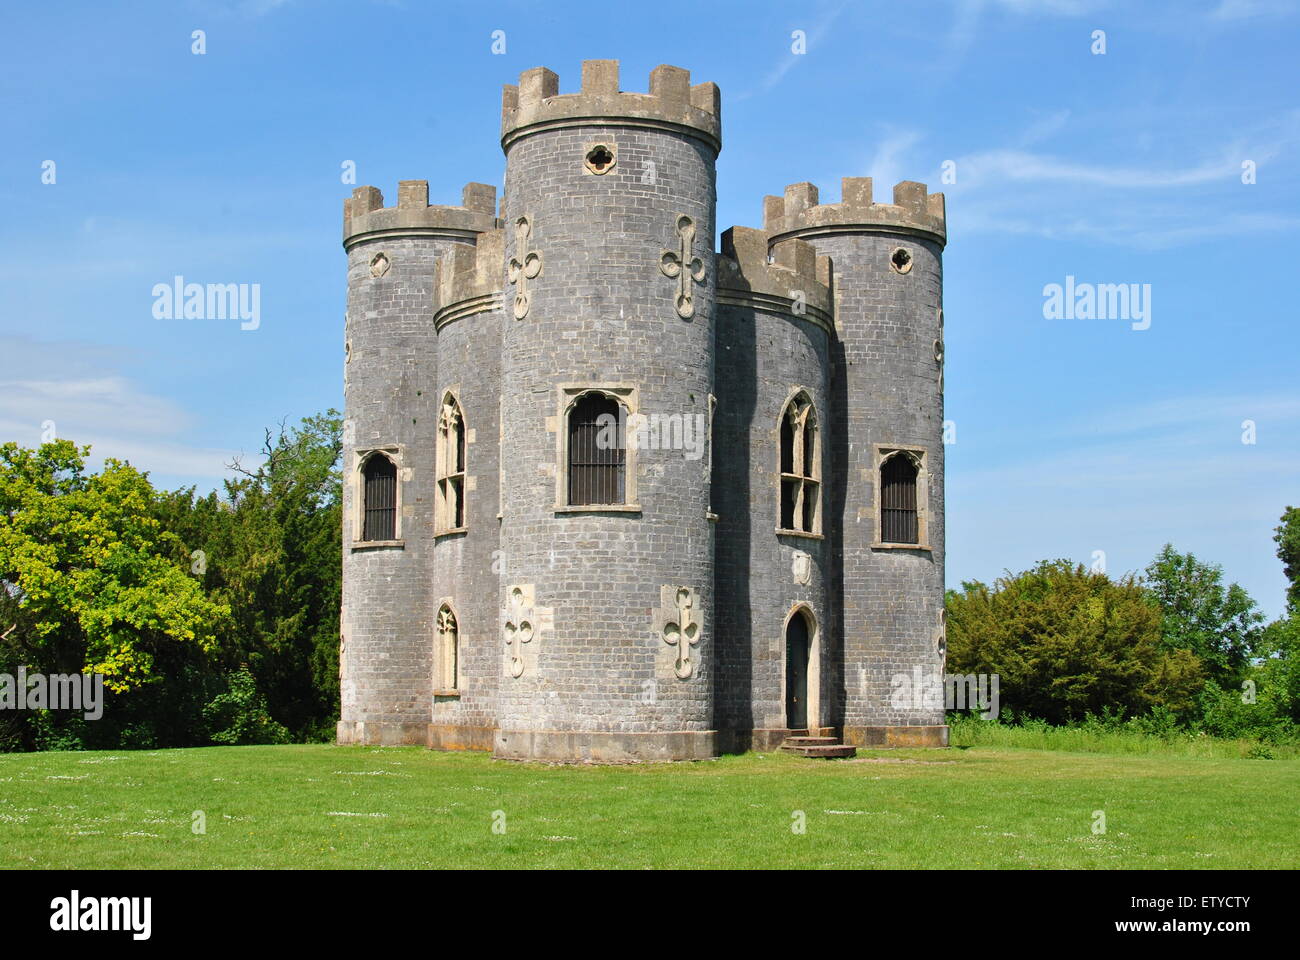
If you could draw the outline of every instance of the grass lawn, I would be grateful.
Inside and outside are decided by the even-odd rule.
[[[1300,860],[1300,761],[1107,754],[974,746],[966,749],[862,752],[855,761],[817,761],[779,754],[755,754],[690,764],[607,767],[552,766],[491,760],[487,755],[435,753],[422,748],[290,746],[0,755],[0,868],[172,868],[720,867],[1293,868]],[[1106,833],[1093,834],[1093,811],[1105,811]],[[195,810],[206,816],[205,835],[190,828]],[[793,832],[795,810],[806,817],[806,833]],[[493,832],[495,811],[503,811],[505,833]]]

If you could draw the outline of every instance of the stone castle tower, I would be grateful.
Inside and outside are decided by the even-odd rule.
[[[943,669],[942,251],[946,237],[943,197],[914,182],[897,184],[892,203],[874,203],[870,179],[845,178],[840,203],[819,205],[816,187],[803,182],[764,202],[764,229],[730,228],[715,254],[716,159],[721,147],[720,90],[671,65],[651,72],[648,94],[620,91],[617,61],[585,61],[580,92],[561,94],[556,73],[537,67],[504,88],[501,143],[507,162],[500,210],[494,186],[468,184],[459,206],[429,206],[427,181],[403,181],[390,208],[375,187],[359,187],[345,203],[343,240],[348,259],[340,743],[424,744],[437,749],[486,749],[503,758],[601,761],[687,759],[778,745],[794,732],[838,736],[855,745],[946,745],[942,705],[899,691],[898,682]]]

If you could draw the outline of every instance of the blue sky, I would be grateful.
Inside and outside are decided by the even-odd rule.
[[[432,203],[457,203],[465,181],[501,182],[500,86],[537,64],[557,71],[563,93],[577,88],[583,58],[620,58],[623,89],[644,91],[652,67],[670,62],[723,89],[724,148],[719,163],[719,224],[761,226],[761,197],[808,179],[834,202],[841,176],[874,176],[880,200],[898,179],[918,179],[947,194],[950,244],[945,257],[947,415],[957,427],[948,460],[948,582],[991,578],[1053,556],[1091,563],[1100,549],[1111,573],[1142,568],[1166,540],[1224,566],[1273,616],[1281,612],[1284,583],[1270,535],[1284,506],[1300,502],[1300,398],[1294,288],[1300,217],[1300,108],[1295,60],[1300,13],[1295,2],[1208,0],[1140,4],[1083,0],[976,0],[894,3],[447,3],[280,0],[15,5],[0,36],[0,82],[5,112],[0,178],[0,439],[36,444],[47,420],[59,433],[148,470],[159,485],[217,485],[232,454],[256,451],[264,426],[341,404],[344,257],[339,244],[344,161],[393,200],[398,179],[429,179]],[[155,320],[151,288],[179,274],[192,281],[261,284],[261,327],[245,332],[235,320]],[[1150,284],[1152,324],[1043,317],[1045,284],[1078,282]],[[206,54],[191,53],[193,30],[206,31]],[[793,31],[806,34],[806,54],[791,53]],[[506,53],[492,53],[494,30],[505,30]],[[1242,443],[1244,420],[1255,422],[1255,444]],[[55,161],[56,183],[41,183],[46,160]],[[1105,31],[1105,54],[1093,54],[1095,30]]]

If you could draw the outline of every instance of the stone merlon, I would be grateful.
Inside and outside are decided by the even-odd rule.
[[[729,300],[746,299],[757,305],[764,302],[769,308],[779,304],[784,312],[806,309],[807,313],[832,328],[831,262],[829,257],[818,256],[812,244],[799,240],[784,243],[772,250],[772,260],[769,264],[769,236],[763,231],[737,225],[722,233],[722,251],[718,258],[718,288]]]
[[[582,87],[578,93],[559,94],[559,76],[543,66],[522,72],[518,86],[506,84],[502,93],[502,146],[507,149],[512,142],[541,130],[580,124],[601,125],[603,121],[616,121],[620,126],[641,125],[660,130],[677,130],[706,141],[717,151],[721,149],[721,118],[720,91],[715,83],[690,84],[690,71],[670,65],[657,66],[649,76],[649,94],[624,92],[619,90],[619,62],[615,60],[591,60],[583,62]]]
[[[458,245],[436,264],[435,271],[434,298],[435,322],[440,322],[445,314],[449,318],[453,315],[447,308],[500,294],[502,288],[505,235],[503,230],[497,229],[480,234],[476,246]]]
[[[399,181],[397,207],[384,207],[383,193],[375,186],[356,187],[351,197],[344,200],[343,241],[345,249],[358,241],[396,236],[421,236],[473,240],[476,234],[499,228],[500,224],[496,217],[496,186],[471,182],[463,188],[461,206],[431,206],[428,202],[428,182],[424,180]]]
[[[824,236],[832,233],[853,232],[855,228],[865,227],[875,232],[894,232],[927,237],[946,244],[945,198],[943,194],[928,194],[926,184],[904,180],[895,186],[893,204],[873,202],[872,178],[846,176],[842,181],[842,200],[835,204],[819,204],[817,186],[806,182],[787,186],[783,197],[769,196],[764,198],[764,227],[777,244],[790,237]]]

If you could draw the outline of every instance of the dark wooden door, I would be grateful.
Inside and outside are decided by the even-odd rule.
[[[786,677],[786,708],[788,729],[806,729],[808,725],[807,704],[807,685],[809,650],[808,622],[801,612],[796,612],[790,619],[786,632],[787,654]]]

